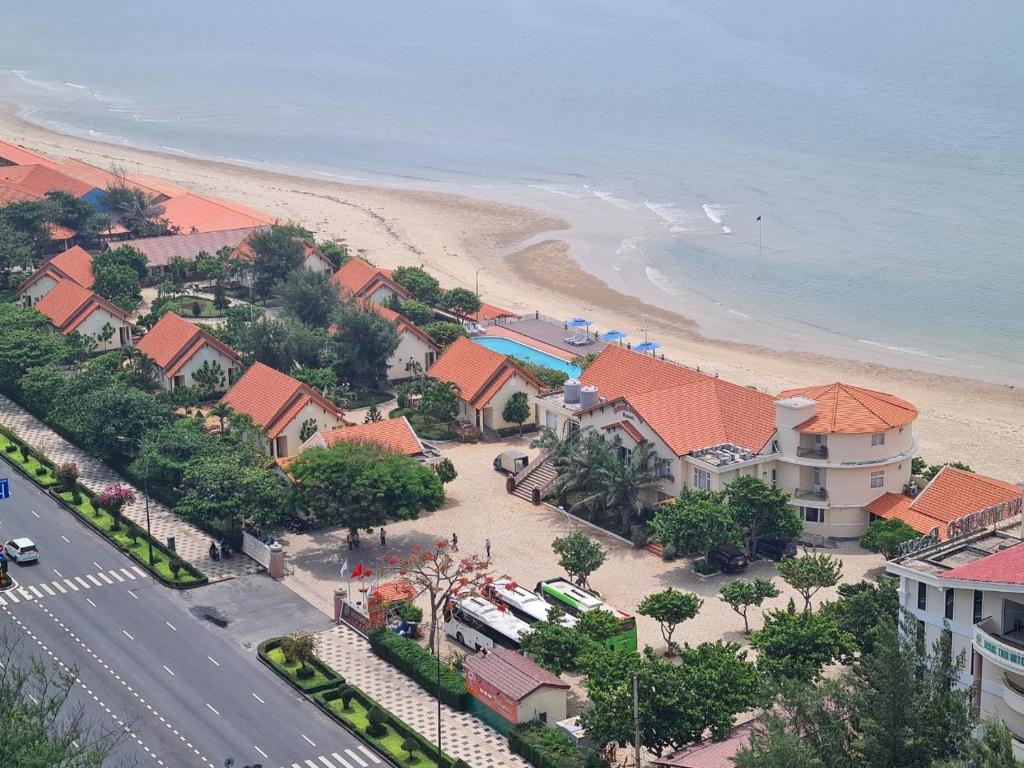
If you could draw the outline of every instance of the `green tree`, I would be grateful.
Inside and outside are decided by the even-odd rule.
[[[330,336],[329,350],[333,360],[333,367],[338,378],[350,382],[354,387],[381,388],[387,383],[388,362],[398,348],[399,337],[393,324],[377,313],[353,302],[342,304],[335,316],[335,323],[340,331]]]
[[[1012,733],[1002,721],[993,718],[985,721],[982,725],[980,737],[969,741],[963,753],[959,756],[941,759],[933,763],[933,768],[1021,768],[1024,764],[1014,757]]]
[[[46,201],[22,201],[8,204],[0,208],[0,226],[21,236],[24,242],[28,243],[34,258],[39,257],[50,242],[50,235],[49,226],[52,221],[53,212],[50,203]]]
[[[138,187],[130,186],[121,176],[118,181],[106,189],[100,197],[100,207],[110,212],[111,217],[130,231],[133,237],[147,237],[168,234],[167,223],[161,220],[164,212],[163,206],[157,203],[155,198],[149,196]]]
[[[921,536],[918,532],[902,520],[895,518],[890,520],[876,520],[870,523],[859,539],[860,546],[870,551],[880,553],[888,560],[897,555],[901,544]]]
[[[17,268],[26,269],[30,266],[33,254],[32,241],[21,233],[16,231],[0,217],[0,287],[8,287],[11,272]]]
[[[450,458],[446,457],[433,466],[442,485],[446,485],[456,479],[458,475],[456,468]]]
[[[566,626],[556,619],[550,619],[546,621],[538,621],[530,625],[529,631],[520,638],[520,648],[523,653],[527,654],[541,666],[556,674],[576,668],[576,660],[585,642],[575,628]]]
[[[316,328],[327,329],[341,304],[340,295],[337,287],[331,280],[330,275],[299,267],[288,274],[278,289],[278,295],[284,311],[306,325]]]
[[[521,390],[512,394],[506,402],[502,414],[502,418],[507,422],[513,423],[517,425],[519,429],[519,433],[522,434],[523,424],[531,415],[531,410],[527,394]]]
[[[145,279],[148,273],[148,258],[144,253],[128,245],[123,245],[116,248],[101,252],[93,257],[93,266],[94,272],[97,267],[110,266],[125,266],[131,268],[141,280]]]
[[[766,612],[763,629],[752,633],[750,643],[758,652],[757,668],[770,678],[785,677],[809,682],[819,675],[823,667],[836,661],[849,660],[857,649],[854,638],[841,630],[835,620],[828,616],[807,611],[797,611],[791,599],[787,608]]]
[[[207,525],[222,521],[234,528],[245,519],[264,526],[274,526],[283,519],[287,511],[286,495],[284,482],[279,475],[262,467],[244,463],[236,456],[211,456],[189,464],[183,474],[182,486],[184,491],[174,509],[176,514],[187,520]]]
[[[209,409],[209,415],[217,418],[219,422],[220,432],[221,436],[226,435],[226,420],[232,416],[233,410],[227,403],[219,402]]]
[[[663,638],[671,654],[673,648],[672,635],[679,624],[696,616],[704,602],[692,593],[682,592],[670,587],[662,591],[645,596],[638,608],[638,613],[658,621]]]
[[[726,485],[724,494],[726,502],[738,524],[746,530],[750,555],[754,553],[759,539],[766,536],[784,539],[796,539],[803,530],[803,523],[792,506],[788,504],[789,496],[779,488],[763,481],[754,475],[743,475]]]
[[[346,385],[340,384],[332,368],[326,367],[302,367],[290,373],[293,377],[307,384],[328,399],[343,407],[348,403],[349,395]]]
[[[367,411],[363,421],[364,424],[373,423],[383,421],[383,417],[379,410],[375,404],[371,404]]]
[[[599,568],[606,560],[607,553],[601,545],[581,532],[577,531],[565,537],[555,538],[552,542],[552,549],[559,558],[559,565],[574,583],[589,588],[589,576]]]
[[[237,339],[235,347],[247,363],[261,362],[280,371],[291,374],[296,365],[315,368],[320,367],[326,348],[331,342],[326,332],[310,328],[291,317],[277,319],[263,317],[237,328]]]
[[[414,299],[401,302],[397,311],[415,325],[422,326],[432,322],[434,318],[433,310],[426,304],[420,301]]]
[[[301,669],[305,669],[309,661],[314,658],[318,644],[316,635],[307,631],[296,631],[282,639],[281,644],[282,653],[288,662],[298,662]]]
[[[248,242],[254,256],[248,267],[252,274],[253,288],[257,296],[264,300],[272,295],[293,271],[303,267],[304,253],[301,239],[296,238],[291,230],[285,226],[276,225],[251,235]]]
[[[203,365],[192,374],[193,382],[204,396],[208,396],[217,391],[221,391],[226,387],[227,381],[226,373],[218,361],[214,361],[204,360]]]
[[[676,500],[658,507],[652,522],[652,526],[662,544],[672,544],[679,553],[700,552],[703,561],[706,565],[711,549],[728,544],[739,544],[742,540],[742,533],[730,507],[724,503],[721,495],[715,492],[685,490]]]
[[[110,265],[93,265],[94,281],[92,290],[115,304],[126,312],[131,313],[141,304],[141,285],[137,274],[129,266],[113,264]]]
[[[779,591],[771,581],[761,578],[756,578],[752,581],[736,580],[723,585],[719,592],[721,599],[743,618],[744,624],[744,634],[750,635],[748,612],[751,606],[760,607],[766,598],[773,598],[779,595]]]
[[[299,440],[303,443],[319,431],[319,426],[317,420],[314,418],[310,418],[305,420],[301,426],[300,431]]]
[[[318,242],[317,246],[324,255],[333,263],[336,268],[343,266],[349,260],[350,256],[347,246],[339,242],[330,240]]]
[[[473,292],[465,288],[460,287],[445,291],[440,298],[440,304],[445,308],[452,312],[458,317],[465,318],[475,314],[480,310],[481,304],[479,297]]]
[[[196,256],[195,263],[195,270],[199,276],[205,279],[214,281],[218,286],[227,276],[227,259],[220,255],[210,255],[207,251],[202,251]]]
[[[457,417],[460,407],[460,403],[458,395],[450,383],[429,378],[423,385],[419,409],[421,414],[436,423],[445,423]]]
[[[899,613],[899,597],[896,579],[883,578],[876,582],[862,581],[855,583],[838,584],[839,597],[836,601],[823,603],[820,612],[834,619],[842,630],[854,637],[862,654],[872,651],[876,631],[879,625],[896,626]]]
[[[953,461],[928,466],[921,474],[926,482],[931,482],[943,468],[948,466],[968,472],[973,472],[970,466],[960,461]]]
[[[925,470],[929,467],[925,459],[921,457],[913,457],[911,464],[911,474],[914,476],[922,476]]]
[[[797,591],[805,599],[804,611],[810,611],[812,598],[820,589],[832,587],[839,583],[842,575],[842,561],[827,554],[808,553],[796,558],[785,558],[777,564],[777,570],[783,580]]]
[[[621,633],[622,629],[621,619],[610,612],[601,610],[592,610],[580,614],[577,618],[575,629],[584,642],[604,644],[613,637]]]
[[[426,333],[443,349],[447,347],[458,338],[468,338],[469,334],[461,324],[448,321],[434,321],[422,326],[422,330]]]
[[[395,269],[392,274],[392,278],[400,285],[407,290],[414,299],[427,305],[436,305],[441,293],[438,281],[421,267],[409,267],[403,266]]]
[[[70,362],[78,350],[70,339],[50,332],[47,318],[33,309],[27,309],[6,303],[0,303],[0,389],[18,399],[18,381],[28,370],[41,366]]]
[[[353,531],[371,529],[392,522],[417,518],[421,511],[435,511],[444,501],[443,486],[433,470],[406,456],[387,452],[375,445],[341,442],[330,448],[313,448],[305,451],[289,466],[289,473],[297,480],[295,490],[298,503],[322,524],[343,526]]]
[[[554,389],[562,386],[569,377],[568,373],[564,371],[535,363],[518,357],[512,356],[512,360],[518,365],[529,373],[533,375],[546,387],[550,389]]]

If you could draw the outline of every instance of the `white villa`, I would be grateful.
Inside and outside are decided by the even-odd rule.
[[[157,367],[157,380],[162,389],[169,390],[195,385],[194,374],[205,366],[219,368],[223,374],[223,386],[214,387],[214,391],[224,391],[233,381],[243,365],[240,356],[232,349],[199,325],[184,319],[172,312],[167,312],[137,344],[137,349],[153,360]]]

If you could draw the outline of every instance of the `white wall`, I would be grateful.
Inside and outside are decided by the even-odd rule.
[[[406,331],[399,331],[399,344],[394,355],[388,360],[388,380],[393,381],[409,378],[410,374],[405,368],[410,359],[420,364],[425,372],[433,361],[428,362],[428,354],[435,352],[434,348],[413,333]]]
[[[546,713],[546,722],[551,725],[566,718],[566,711],[567,690],[548,687],[542,687],[527,696],[518,703],[518,722],[523,723],[538,719],[541,713]]]
[[[219,364],[224,371],[225,379],[225,385],[216,391],[225,391],[232,383],[230,370],[239,366],[236,362],[206,342],[178,371],[176,375],[183,377],[183,386],[191,386],[195,384],[193,377],[196,371],[202,368],[204,362],[209,361],[211,365],[215,362]],[[173,382],[165,376],[161,369],[158,376],[159,383],[162,388],[168,390],[173,389]]]
[[[309,270],[318,273],[333,273],[334,269],[332,264],[315,252],[311,252],[304,260],[304,267]]]
[[[129,328],[129,325],[102,308],[97,308],[75,329],[80,335],[93,337],[97,339],[96,351],[108,351],[122,347],[118,328]],[[98,338],[103,332],[103,326],[108,323],[114,330],[112,337],[105,342],[99,342]],[[124,346],[130,346],[130,341]]]
[[[515,392],[526,392],[528,399],[535,395],[539,394],[539,390],[516,374],[514,374],[499,390],[492,398],[485,408],[485,426],[496,430],[506,428],[517,427],[518,425],[505,421],[502,416],[506,403]],[[529,417],[523,426],[532,423]]]
[[[48,274],[44,274],[22,294],[22,302],[27,306],[33,306],[41,299],[57,284],[57,280]]]
[[[365,300],[369,301],[375,304],[383,304],[396,294],[389,286],[382,284],[376,287],[372,292],[365,296]]]
[[[300,438],[303,423],[310,418],[316,419],[318,431],[329,430],[341,426],[340,420],[333,414],[326,410],[311,399],[306,405],[278,435],[286,437],[286,449],[284,455],[296,455],[302,442]],[[269,441],[268,453],[275,456],[273,441]]]

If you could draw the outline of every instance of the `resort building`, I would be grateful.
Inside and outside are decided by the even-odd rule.
[[[170,199],[162,203],[163,213],[161,217],[171,227],[177,229],[180,234],[199,233],[264,226],[274,223],[272,218],[261,212],[233,202],[200,196],[190,192]]]
[[[911,425],[918,412],[908,403],[888,395],[839,383],[781,393],[778,398],[669,362],[612,345],[603,350],[576,382],[568,381],[563,390],[534,397],[538,423],[566,436],[577,430],[598,429],[620,438],[626,456],[641,442],[654,444],[660,488],[654,501],[677,496],[684,488],[719,491],[740,475],[753,475],[784,489],[805,522],[807,537],[858,538],[871,519],[866,506],[887,492],[902,492],[910,477],[910,464],[917,447]]]
[[[942,541],[927,535],[906,547],[911,551],[886,563],[887,573],[900,579],[900,605],[912,616],[917,637],[931,647],[943,632],[950,632],[954,657],[964,653],[965,663],[960,683],[975,690],[974,705],[982,718],[1000,718],[1012,732],[1015,757],[1024,760],[1024,545],[1021,541],[1021,490],[1018,486],[1015,499],[1005,501],[974,514],[952,519],[945,529],[949,539]],[[966,503],[969,508],[977,505],[977,501]]]
[[[460,420],[469,422],[479,431],[504,429],[519,426],[504,419],[503,414],[506,403],[515,392],[525,392],[528,398],[536,397],[545,388],[539,380],[509,358],[464,338],[459,338],[448,347],[428,371],[429,376],[455,385],[460,403]]]
[[[60,162],[59,168],[62,173],[92,187],[101,193],[108,189],[119,186],[135,187],[141,189],[146,195],[149,200],[155,203],[162,203],[169,197],[158,190],[147,185],[131,181],[129,178],[114,173],[110,171],[73,158],[68,158]],[[99,194],[90,201],[99,203]]]
[[[319,273],[326,273],[334,271],[334,264],[315,246],[297,237],[293,238],[301,244],[303,251],[303,268]],[[249,242],[252,233],[236,246],[231,255],[230,259],[248,262],[254,261],[256,255]]]
[[[44,165],[55,166],[58,164],[43,156],[6,141],[0,141],[0,167],[37,164]]]
[[[267,440],[266,450],[271,457],[289,456],[297,452],[301,444],[312,434],[346,425],[342,410],[308,385],[261,363],[254,363],[227,392],[221,401],[236,411],[249,415]]]
[[[56,255],[43,264],[19,286],[18,293],[24,306],[29,307],[33,306],[48,293],[60,280],[69,280],[86,289],[91,289],[94,280],[91,255],[80,246],[74,246]]]
[[[110,302],[70,279],[61,279],[33,307],[46,316],[54,330],[64,335],[76,332],[96,340],[96,351],[107,351],[132,345],[131,326],[127,314]]]
[[[50,165],[33,164],[31,165],[20,165],[0,168],[0,178],[10,184],[26,191],[42,197],[48,192],[65,192],[75,197],[96,203],[102,193],[102,189],[66,174]]]
[[[396,381],[409,378],[413,375],[411,365],[418,364],[422,371],[427,371],[434,363],[440,350],[439,346],[429,335],[403,316],[379,304],[369,304],[375,311],[394,325],[399,337],[399,344],[395,352],[388,361],[388,381]]]
[[[202,327],[182,318],[173,312],[167,312],[137,344],[137,349],[153,360],[157,368],[157,380],[162,389],[171,390],[195,385],[195,373],[204,369],[218,371],[222,374],[222,385],[214,387],[214,391],[223,391],[232,383],[242,366],[241,358],[237,353]]]
[[[418,437],[405,416],[395,419],[388,419],[318,432],[310,437],[299,446],[297,453],[301,453],[311,448],[329,448],[341,442],[350,442],[376,445],[390,452],[407,456],[427,464],[433,464],[441,459],[441,454],[436,447],[423,441]]]
[[[520,317],[518,313],[487,303],[481,302],[480,309],[467,317],[475,323],[485,323],[494,320],[499,321],[503,319],[514,318]]]
[[[202,252],[214,257],[223,247],[234,249],[254,232],[261,231],[267,228],[245,227],[241,228],[199,233],[157,236],[127,240],[116,244],[120,246],[129,246],[143,253],[147,258],[148,280],[155,281],[161,278],[172,259],[180,258],[193,263]]]
[[[411,298],[410,294],[392,278],[392,271],[375,267],[353,255],[334,275],[332,279],[338,285],[343,297],[350,297],[373,304],[381,304],[396,295],[401,300],[407,300]]]
[[[560,678],[514,650],[495,648],[468,657],[463,664],[466,680],[466,689],[472,699],[468,710],[502,734],[507,734],[513,725],[535,721],[552,724],[566,718],[567,696],[570,686]]]

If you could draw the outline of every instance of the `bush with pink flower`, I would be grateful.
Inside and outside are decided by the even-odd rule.
[[[120,526],[121,513],[125,505],[135,501],[136,497],[133,489],[116,483],[104,488],[94,499],[94,506],[106,510],[113,518],[112,530],[118,530]]]

